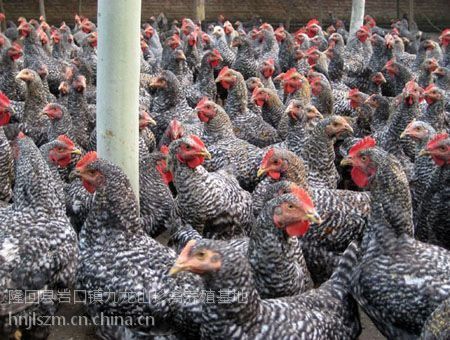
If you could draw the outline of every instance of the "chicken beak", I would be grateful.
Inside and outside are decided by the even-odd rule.
[[[188,268],[185,264],[177,261],[171,268],[169,271],[168,275],[170,276],[174,276],[179,273],[187,270]]]
[[[261,177],[262,176],[266,173],[266,169],[261,167],[258,169],[257,176],[257,177]]]
[[[209,160],[212,158],[212,157],[208,150],[204,149],[206,150],[204,150],[199,154]]]
[[[428,150],[424,149],[422,149],[419,154],[420,157],[430,155],[430,152]]]
[[[221,82],[222,81],[222,77],[218,76],[215,81],[217,83]]]
[[[340,163],[341,166],[352,166],[353,164],[352,159],[350,158],[344,158]]]
[[[347,123],[344,127],[344,131],[346,131],[352,134],[354,133],[354,131],[352,127],[348,124]]]
[[[71,151],[71,153],[77,155],[81,155],[82,153],[80,150],[75,148],[75,149]]]
[[[322,221],[320,216],[315,210],[311,210],[313,211],[308,212],[305,216],[310,222],[315,223],[319,225],[323,222]]]
[[[408,136],[408,132],[409,131],[405,130],[401,133],[400,137],[401,139],[407,136]]]

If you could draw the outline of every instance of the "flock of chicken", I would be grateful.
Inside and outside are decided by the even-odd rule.
[[[95,293],[102,298],[85,305],[89,317],[100,315],[155,318],[153,325],[100,325],[96,334],[103,339],[184,338],[245,339],[356,339],[360,333],[359,308],[366,313],[388,339],[450,339],[450,139],[448,135],[450,99],[450,29],[443,30],[438,42],[425,38],[405,20],[396,21],[389,30],[380,29],[370,15],[352,37],[339,19],[324,31],[316,19],[294,33],[264,23],[251,27],[222,20],[202,28],[188,18],[170,25],[154,18],[142,26],[139,129],[140,193],[139,204],[122,169],[96,154],[95,124],[97,27],[88,19],[76,15],[74,28],[64,23],[58,28],[41,21],[18,18],[0,36],[0,301],[0,337],[40,339],[49,336],[49,326],[26,329],[13,322],[15,316],[55,314],[58,299],[40,299],[44,291],[68,289]],[[37,291],[33,300],[12,300],[20,291]],[[169,239],[168,246],[154,239],[164,233]],[[124,298],[129,292],[135,295],[133,300]]]

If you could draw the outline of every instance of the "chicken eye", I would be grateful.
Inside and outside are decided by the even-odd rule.
[[[442,151],[446,151],[447,147],[445,146],[441,146],[440,149]]]
[[[289,204],[288,207],[288,209],[294,209],[294,208],[293,204]]]
[[[359,158],[364,162],[367,160],[367,156],[364,156],[364,155]]]
[[[195,257],[200,260],[201,260],[205,259],[206,255],[206,253],[202,251],[201,251],[197,253],[196,252]]]
[[[191,146],[188,144],[186,144],[185,147],[188,151],[189,150],[191,149]]]

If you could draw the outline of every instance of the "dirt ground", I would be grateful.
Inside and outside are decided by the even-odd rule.
[[[56,326],[52,328],[50,336],[48,340],[89,340],[96,339],[95,334],[95,330],[93,326]],[[361,318],[363,330],[359,340],[381,340],[386,339],[379,332],[367,316],[363,313],[361,313]],[[60,309],[57,315],[66,317],[67,321],[71,316],[78,315],[82,315],[83,313],[82,305],[64,304]]]

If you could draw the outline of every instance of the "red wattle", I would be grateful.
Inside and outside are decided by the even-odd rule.
[[[367,187],[367,186],[369,183],[369,179],[367,175],[363,171],[363,170],[357,167],[353,167],[351,171],[351,175],[352,179],[358,187],[362,188]]]
[[[309,229],[310,224],[309,223],[308,221],[302,221],[300,222],[291,224],[286,227],[286,232],[290,237],[294,237],[303,236],[306,234]]]
[[[96,189],[94,185],[90,183],[85,180],[83,180],[82,183],[86,190],[90,193],[94,193]]]
[[[268,174],[269,177],[275,180],[279,180],[281,176],[280,172],[276,171],[269,171]]]

